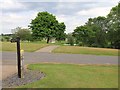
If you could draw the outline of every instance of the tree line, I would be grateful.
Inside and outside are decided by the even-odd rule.
[[[18,27],[12,30],[13,32],[13,37],[19,36],[21,39],[22,40],[34,41],[38,40],[42,40],[43,38],[47,40],[47,43],[49,43],[50,39],[54,38],[58,41],[65,40],[67,37],[68,44],[72,45],[76,44],[75,45],[85,46],[96,47],[119,48],[120,48],[120,2],[118,5],[112,8],[110,12],[106,17],[100,16],[93,18],[89,18],[85,25],[79,26],[78,26],[74,29],[73,33],[69,34],[66,34],[65,31],[66,27],[64,23],[65,22],[58,22],[58,21],[54,15],[47,12],[39,12],[35,18],[33,19],[28,27],[29,27],[29,29],[25,29],[25,28]]]
[[[72,34],[75,39],[76,43],[77,44],[85,46],[101,47],[105,48],[104,47],[116,48],[120,48],[120,2],[118,5],[112,8],[110,12],[106,17],[100,16],[93,18],[89,18],[87,22],[86,21],[85,25],[76,27],[76,28]]]

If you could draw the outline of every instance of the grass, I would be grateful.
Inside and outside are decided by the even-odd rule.
[[[73,46],[61,46],[57,48],[52,51],[52,52],[57,53],[65,53],[78,54],[85,54],[98,55],[107,55],[114,56],[118,56],[118,49],[114,49],[100,48],[95,48],[87,47]]]
[[[67,42],[65,41],[55,41],[55,43],[49,42],[50,45],[63,45]],[[42,41],[33,41],[32,43],[45,44],[46,44],[46,41],[44,40],[40,40]]]
[[[39,70],[45,73],[46,75],[47,76],[42,79],[43,80],[39,80],[35,82],[25,85],[18,87],[21,88],[117,88],[118,86],[118,67],[116,66],[94,65],[84,65],[66,64],[57,64],[43,63],[41,64],[32,64],[28,66],[29,69],[34,70]]]
[[[21,42],[21,49],[22,49],[27,52],[32,52],[40,49],[41,48],[46,47],[44,46],[48,46],[48,44],[42,43],[41,44],[39,43],[37,43],[25,42]],[[0,49],[2,47],[2,51],[16,51],[16,43],[6,42],[1,42]],[[1,45],[2,45],[3,46],[1,46]]]

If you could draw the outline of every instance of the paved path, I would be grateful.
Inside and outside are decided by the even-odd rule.
[[[50,53],[52,49],[47,50],[49,51],[44,52],[45,48],[43,49],[38,52],[34,52],[30,53],[31,52],[26,52],[25,51],[24,60],[25,65],[30,64],[36,63],[47,62],[65,63],[81,64],[112,64],[117,65],[118,63],[118,57],[116,56],[104,56],[88,55],[74,54],[70,54],[54,53]],[[16,52],[4,52],[0,52],[0,54],[2,53],[2,79],[3,79],[7,77],[16,72],[17,72],[17,66],[16,68],[17,63],[16,58]],[[53,47],[51,48],[55,48],[57,47]],[[47,46],[46,50],[47,48],[48,48]]]
[[[37,52],[53,52],[51,51],[58,47],[60,46],[57,45],[51,45],[53,46],[48,46],[36,51]]]
[[[82,64],[116,64],[117,66],[118,62],[118,56],[103,56],[89,55],[73,54],[65,54],[55,53],[51,53],[35,52],[31,53],[25,52],[24,60],[25,64],[37,63],[44,62],[52,62],[63,63],[67,63]],[[5,65],[15,65],[16,63],[16,53],[14,52],[2,52],[2,64]]]

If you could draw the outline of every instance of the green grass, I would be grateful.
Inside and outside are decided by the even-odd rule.
[[[114,49],[100,48],[95,48],[87,47],[73,46],[61,46],[59,47],[52,51],[52,52],[57,53],[65,53],[78,54],[85,54],[98,55],[107,55],[114,56],[118,56],[118,49]]]
[[[50,45],[63,45],[67,42],[65,41],[55,41],[55,43],[53,43],[49,42]],[[46,44],[46,41],[44,40],[40,40],[42,41],[33,41],[32,43],[45,44]]]
[[[41,48],[46,47],[44,46],[48,46],[48,44],[42,43],[37,43],[25,42],[21,42],[21,49],[22,49],[27,52],[32,52],[40,49]],[[2,47],[2,52],[3,51],[16,51],[16,43],[6,42],[1,42],[0,49]],[[3,46],[1,46],[1,45],[2,45]],[[0,50],[0,51],[1,51],[1,50]]]
[[[106,65],[108,66],[102,65],[83,65],[65,64],[57,64],[43,63],[41,64],[32,64],[28,66],[29,69],[34,70],[39,70],[45,73],[46,75],[47,76],[42,79],[43,80],[39,80],[35,82],[25,85],[18,87],[21,88],[117,88],[118,86],[118,67],[116,66],[112,66]]]

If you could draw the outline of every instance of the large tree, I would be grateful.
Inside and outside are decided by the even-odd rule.
[[[108,24],[107,22],[108,34],[108,38],[111,43],[111,46],[114,48],[119,48],[120,50],[120,3],[118,3],[118,5],[112,8],[110,12],[107,16],[107,20]]]
[[[73,33],[74,38],[75,36],[76,42],[77,44],[86,45],[91,45],[90,40],[92,38],[92,34],[91,30],[86,27],[88,26],[83,25],[85,26],[81,26],[77,27],[76,28]]]
[[[90,31],[94,34],[91,35],[95,38],[92,38],[93,41],[91,42],[93,42],[95,46],[102,47],[106,47],[107,46],[107,42],[106,35],[107,34],[106,31],[107,30],[106,27],[106,18],[104,17],[99,16],[97,17],[92,19],[90,18],[86,24],[87,28],[91,30]]]
[[[73,33],[73,34],[75,37],[77,41],[77,42],[81,42],[86,45],[101,47],[105,47],[120,48],[120,2],[118,5],[112,8],[110,12],[107,16],[108,17],[99,16],[95,18],[89,18],[86,24],[83,26],[76,27],[76,28]]]
[[[105,47],[106,45],[106,27],[105,22],[106,18],[104,17],[98,16],[100,17],[93,18],[89,18],[88,22],[83,26],[76,27],[76,28],[73,33],[74,37],[76,38],[76,42],[78,43],[82,43],[82,45],[93,46],[101,47]]]
[[[58,26],[58,31],[56,33],[56,40],[60,41],[61,40],[65,40],[66,36],[67,35],[63,32],[65,32],[65,28],[66,28],[65,24],[62,22],[63,23],[59,23]]]
[[[46,38],[47,40],[47,42],[48,44],[51,38],[56,38],[59,34],[60,32],[60,36],[62,33],[63,35],[65,30],[65,26],[62,22],[60,25],[58,21],[57,21],[55,16],[54,15],[47,12],[39,12],[36,17],[36,18],[32,20],[29,27],[32,29],[32,34],[34,39]],[[62,24],[63,28],[62,29],[60,28]],[[60,29],[62,30],[59,30]]]

